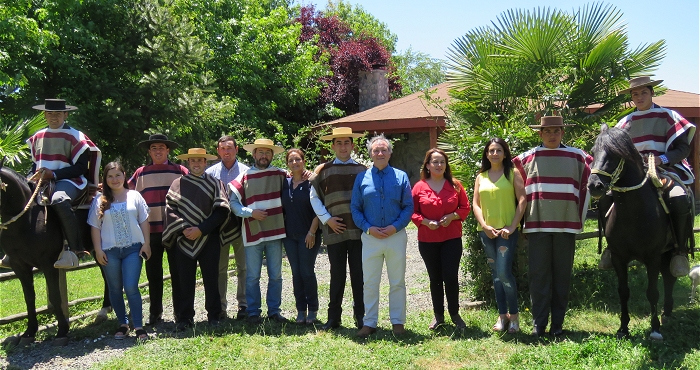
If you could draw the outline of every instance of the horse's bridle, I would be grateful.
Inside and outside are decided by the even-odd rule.
[[[634,186],[626,187],[619,187],[614,185],[619,179],[623,169],[625,163],[625,159],[620,159],[617,168],[611,174],[601,169],[591,169],[591,174],[597,174],[606,176],[610,177],[610,181],[607,187],[610,190],[620,192],[626,192],[636,190],[642,187],[646,182],[649,177],[648,174],[643,179],[640,184]]]
[[[38,182],[34,191],[32,195],[29,199],[23,210],[17,215],[11,218],[8,222],[2,223],[0,223],[0,231],[1,230],[7,229],[7,226],[15,222],[27,212],[31,206],[32,202],[38,193],[41,187],[40,185],[43,181],[43,170],[41,170],[36,173],[41,173],[41,176],[38,176]],[[1,188],[0,195],[0,206],[1,204],[1,198],[2,191],[6,190],[7,185],[0,180],[0,190]],[[1,222],[1,214],[0,216],[0,222]]]

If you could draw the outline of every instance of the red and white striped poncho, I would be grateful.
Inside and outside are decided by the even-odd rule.
[[[554,232],[577,233],[582,232],[584,216],[588,206],[590,195],[587,188],[587,183],[593,158],[581,149],[563,146],[555,149],[550,149],[542,146],[531,149],[513,159],[513,163],[524,179],[527,199],[527,205],[523,233],[542,232]]]

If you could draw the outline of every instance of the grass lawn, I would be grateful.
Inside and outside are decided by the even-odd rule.
[[[645,268],[639,264],[630,267],[631,302],[631,338],[619,341],[614,336],[619,324],[619,306],[614,272],[597,270],[597,240],[591,239],[578,243],[568,312],[565,323],[567,334],[563,340],[535,339],[529,335],[531,328],[528,302],[521,302],[521,324],[523,331],[515,335],[494,333],[490,329],[498,315],[494,306],[464,311],[463,316],[469,328],[462,332],[456,331],[452,325],[447,325],[434,332],[426,329],[432,318],[432,312],[417,312],[408,307],[407,334],[400,337],[393,337],[388,320],[388,309],[384,303],[380,307],[380,331],[366,340],[355,338],[355,329],[345,328],[329,333],[292,324],[284,325],[267,323],[254,327],[230,319],[215,329],[200,325],[177,338],[167,335],[130,348],[124,355],[98,364],[98,368],[110,369],[125,368],[145,369],[166,368],[326,369],[330,368],[345,369],[576,369],[641,369],[700,368],[700,305],[689,303],[690,283],[688,278],[679,279],[674,291],[674,314],[671,322],[662,326],[663,342],[653,342],[648,339],[650,329],[648,305],[645,296],[646,279]],[[97,269],[69,273],[70,298],[101,294],[101,280]],[[0,316],[24,311],[18,282],[2,282],[0,286]],[[72,325],[72,338],[91,338],[113,328],[114,322],[96,325],[87,320]],[[25,322],[0,326],[0,337],[23,331]],[[70,310],[72,315],[98,308],[100,303]],[[293,311],[293,302],[283,302],[283,310]],[[45,293],[37,292],[38,301],[45,300]],[[700,264],[700,254],[690,264]],[[327,294],[327,286],[321,286],[319,292]],[[54,335],[55,331],[50,330],[40,336]],[[8,350],[0,349],[0,356],[5,356]],[[37,290],[44,284],[37,279]],[[347,314],[344,323],[352,322]],[[589,221],[587,230],[594,224]]]

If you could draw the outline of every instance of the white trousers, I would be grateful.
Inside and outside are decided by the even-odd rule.
[[[406,291],[405,280],[407,235],[404,228],[386,239],[378,239],[365,233],[362,234],[362,253],[364,292],[363,296],[365,307],[364,325],[375,328],[377,327],[379,302],[380,284],[384,261],[386,261],[388,279],[390,284],[389,299],[390,320],[392,324],[405,324],[406,318]]]

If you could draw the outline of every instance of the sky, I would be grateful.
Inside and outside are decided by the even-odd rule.
[[[453,42],[471,29],[490,25],[500,14],[509,9],[557,8],[571,13],[592,1],[546,0],[529,1],[517,0],[362,0],[344,0],[352,4],[359,5],[386,25],[398,37],[397,52],[402,52],[410,47],[414,50],[429,54],[434,58],[447,59],[447,52]],[[664,80],[663,86],[671,89],[689,92],[700,93],[700,57],[699,53],[700,15],[698,0],[669,0],[661,1],[639,0],[611,0],[607,1],[622,12],[622,21],[626,26],[631,49],[663,39],[666,40],[666,55],[658,69],[654,73],[655,78]],[[327,0],[300,0],[301,5],[315,4],[317,9],[324,10]]]

